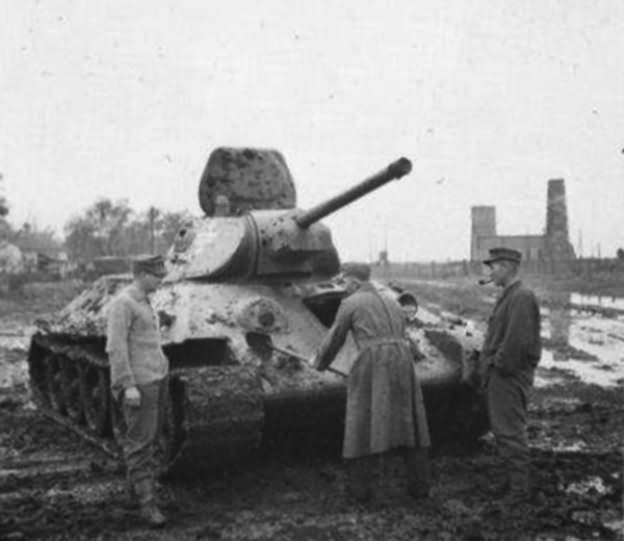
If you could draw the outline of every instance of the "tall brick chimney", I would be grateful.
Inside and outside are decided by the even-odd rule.
[[[561,260],[573,259],[575,256],[573,248],[569,240],[567,209],[566,197],[564,179],[552,179],[548,181],[547,204],[546,229],[546,246],[547,252],[546,257],[550,259]]]
[[[479,261],[485,259],[488,254],[487,250],[480,243],[480,238],[485,237],[492,237],[496,236],[496,208],[493,206],[473,206],[471,209],[471,261]]]

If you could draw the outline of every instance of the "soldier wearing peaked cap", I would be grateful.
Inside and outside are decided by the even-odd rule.
[[[371,268],[367,265],[355,264],[342,267],[349,297],[342,302],[332,326],[313,360],[313,364],[321,371],[328,367],[351,331],[359,352],[348,377],[343,457],[347,460],[350,493],[356,500],[365,501],[372,497],[373,480],[380,465],[380,456],[393,449],[402,449],[405,457],[409,492],[414,498],[426,497],[429,492],[429,473],[427,452],[430,440],[421,387],[414,370],[410,344],[405,335],[406,327],[404,311],[396,301],[379,293],[369,281]]]
[[[516,250],[503,247],[489,250],[489,257],[483,263],[488,266],[491,281],[502,290],[496,302],[489,320],[487,333],[481,350],[481,365],[485,371],[485,392],[490,423],[503,464],[506,478],[495,483],[492,496],[503,497],[502,504],[510,507],[527,500],[529,495],[529,452],[526,432],[528,396],[534,377],[534,371],[541,357],[540,314],[537,300],[533,292],[524,285],[518,277],[518,270],[522,254]]]
[[[483,261],[484,264],[490,266],[494,263],[500,261],[509,261],[513,263],[518,264],[521,262],[522,254],[517,250],[504,247],[498,248],[493,248],[489,250],[489,257]]]
[[[156,503],[154,460],[159,433],[162,429],[164,409],[167,396],[169,363],[160,346],[160,335],[157,317],[149,302],[148,295],[156,290],[166,272],[163,257],[150,255],[137,257],[132,261],[133,282],[119,293],[112,301],[108,312],[106,350],[109,357],[111,369],[111,386],[114,398],[120,403],[127,429],[121,443],[127,471],[128,482],[138,501],[142,518],[151,526],[161,526],[166,522]]]

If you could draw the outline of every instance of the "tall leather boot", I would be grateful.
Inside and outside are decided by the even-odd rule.
[[[408,492],[414,499],[427,498],[430,492],[430,469],[428,455],[428,448],[424,447],[405,448],[405,461],[407,473]]]
[[[129,508],[136,508],[138,504],[138,497],[135,490],[135,484],[130,476],[126,471],[124,487],[124,493],[127,500],[127,504]]]
[[[348,483],[347,488],[349,496],[361,504],[371,500],[373,494],[372,485],[377,473],[377,462],[373,456],[363,456],[357,458],[347,459]]]
[[[530,499],[529,480],[529,475],[525,468],[514,468],[511,472],[509,478],[509,490],[505,496],[501,501],[501,505],[506,508],[512,508],[521,504],[528,503]]]
[[[161,527],[166,523],[166,519],[156,504],[155,495],[155,490],[154,481],[151,479],[144,479],[134,484],[135,491],[138,499],[140,509],[139,513],[141,517],[149,526],[154,528]]]
[[[479,487],[481,492],[489,499],[493,501],[498,501],[504,497],[509,491],[510,487],[509,468],[507,464],[503,464],[500,458],[494,466],[487,471],[487,475],[483,484]]]

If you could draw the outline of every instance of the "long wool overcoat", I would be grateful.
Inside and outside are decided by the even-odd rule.
[[[430,446],[430,440],[421,387],[415,373],[410,348],[405,335],[405,316],[401,307],[396,301],[379,293],[372,284],[366,282],[357,291],[342,302],[333,325],[317,352],[317,363],[320,368],[326,368],[332,361],[344,342],[350,331],[358,348],[358,355],[349,374],[347,385],[347,398],[343,452],[343,458],[354,458],[384,452],[397,447]]]

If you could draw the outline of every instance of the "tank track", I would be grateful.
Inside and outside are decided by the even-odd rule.
[[[261,379],[252,368],[238,365],[202,367],[172,367],[169,379],[169,400],[166,408],[164,430],[160,437],[159,466],[161,474],[191,465],[196,469],[199,460],[211,462],[235,449],[254,447],[260,443],[264,418]],[[28,357],[31,389],[35,403],[44,414],[117,460],[122,458],[120,442],[124,432],[123,416],[110,391],[110,373],[107,356],[101,344],[73,342],[62,336],[37,333],[33,336]]]
[[[164,429],[160,439],[159,464],[160,474],[181,470],[210,469],[226,460],[234,459],[258,446],[263,438],[274,439],[285,435],[303,441],[307,433],[315,438],[323,432],[341,434],[346,396],[345,384],[287,388],[279,387],[272,391],[263,388],[263,378],[257,366],[233,362],[220,365],[182,366],[172,364],[169,382],[169,398]],[[109,368],[103,338],[80,340],[65,334],[38,333],[33,336],[28,357],[31,387],[34,400],[41,411],[60,425],[68,428],[115,459],[121,459],[120,439],[123,435],[123,416],[111,395]],[[487,431],[488,424],[482,396],[468,385],[459,382],[463,353],[460,345],[451,341],[452,351],[443,350],[446,356],[455,359],[457,375],[423,387],[431,432],[434,442],[474,439]],[[440,343],[427,336],[439,349],[448,346],[445,339]]]

